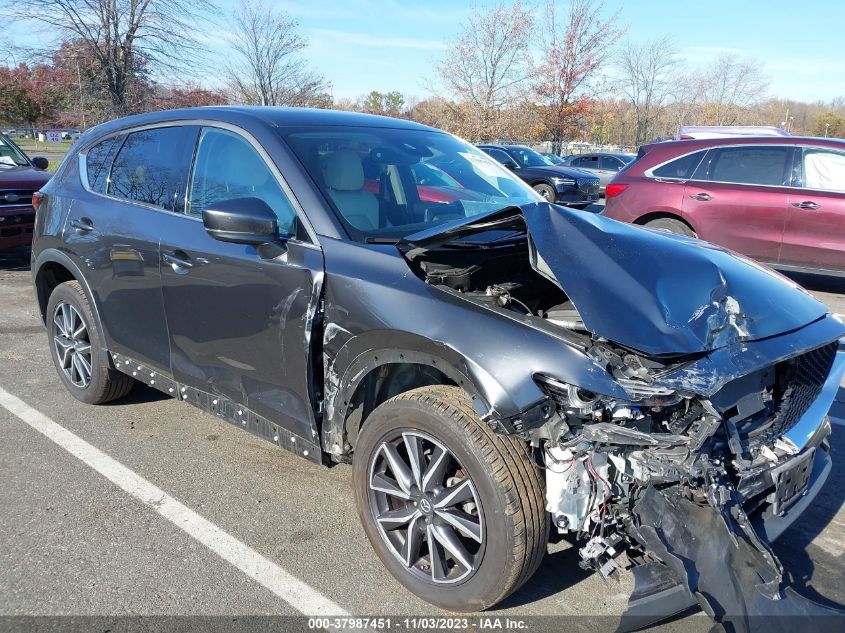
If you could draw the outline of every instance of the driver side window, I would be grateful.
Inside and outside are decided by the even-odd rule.
[[[201,216],[204,209],[219,201],[249,197],[261,199],[275,212],[279,220],[279,231],[281,235],[292,236],[296,234],[296,214],[292,205],[263,158],[246,139],[230,131],[214,128],[204,128],[201,133],[195,159],[191,181],[189,204],[186,211],[190,214]]]

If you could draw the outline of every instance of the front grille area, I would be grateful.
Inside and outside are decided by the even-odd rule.
[[[34,190],[29,189],[27,190],[0,190],[0,209],[6,207],[27,206],[31,205]]]
[[[33,225],[35,220],[35,216],[34,212],[22,212],[0,213],[0,238],[8,238],[18,236],[25,233],[28,234],[33,234]]]
[[[594,194],[599,192],[599,185],[600,181],[597,179],[577,179],[576,182],[579,190],[586,194]]]
[[[819,396],[832,367],[838,348],[838,342],[834,342],[803,354],[783,364],[785,367],[779,369],[785,372],[784,387],[777,402],[772,424],[754,439],[768,445],[792,428],[804,414],[810,406]]]

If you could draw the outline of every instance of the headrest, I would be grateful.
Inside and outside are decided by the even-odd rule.
[[[363,189],[364,181],[364,174],[361,159],[354,151],[346,149],[335,152],[327,161],[325,173],[325,183],[330,188],[342,191],[351,191]]]

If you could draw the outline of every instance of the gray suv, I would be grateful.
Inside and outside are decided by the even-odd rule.
[[[436,129],[396,119],[321,110],[219,107],[169,111],[130,117],[95,127],[76,143],[54,177],[38,194],[31,271],[57,374],[72,396],[91,405],[120,399],[139,381],[316,463],[352,462],[352,493],[364,531],[380,559],[401,584],[428,602],[453,611],[478,611],[496,604],[529,580],[543,558],[551,532],[577,541],[581,567],[606,575],[618,573],[617,554],[627,548],[637,584],[630,611],[661,604],[664,615],[698,602],[710,613],[811,613],[820,608],[783,588],[782,568],[767,546],[813,501],[830,469],[828,412],[845,366],[840,344],[845,328],[821,303],[773,272],[711,245],[551,205],[511,172],[471,145]],[[434,169],[442,178],[417,181]]]

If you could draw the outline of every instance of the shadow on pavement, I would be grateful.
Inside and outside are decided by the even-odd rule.
[[[788,272],[783,271],[785,275],[806,289],[813,291],[841,294],[845,294],[845,277],[830,276],[826,275],[808,273]]]
[[[546,556],[535,574],[530,581],[496,607],[504,609],[525,605],[558,593],[586,579],[592,572],[582,570],[579,566],[580,557],[577,546],[571,546],[565,549],[551,553]]]
[[[129,394],[120,399],[105,403],[98,406],[121,406],[134,404],[149,403],[170,399],[170,396],[147,385],[137,382]]]
[[[815,501],[796,522],[774,545],[773,549],[782,562],[789,584],[801,595],[826,606],[842,609],[845,605],[845,588],[842,584],[842,541],[841,528],[832,525],[823,541],[816,541],[812,558],[807,549],[836,516],[845,501],[845,434],[836,432],[843,430],[841,426],[834,425],[831,440],[831,454],[833,463],[831,473],[824,487]],[[822,595],[815,587],[825,587],[827,595]]]
[[[30,258],[31,250],[28,248],[19,248],[10,250],[0,250],[0,271],[28,271],[30,268]]]

